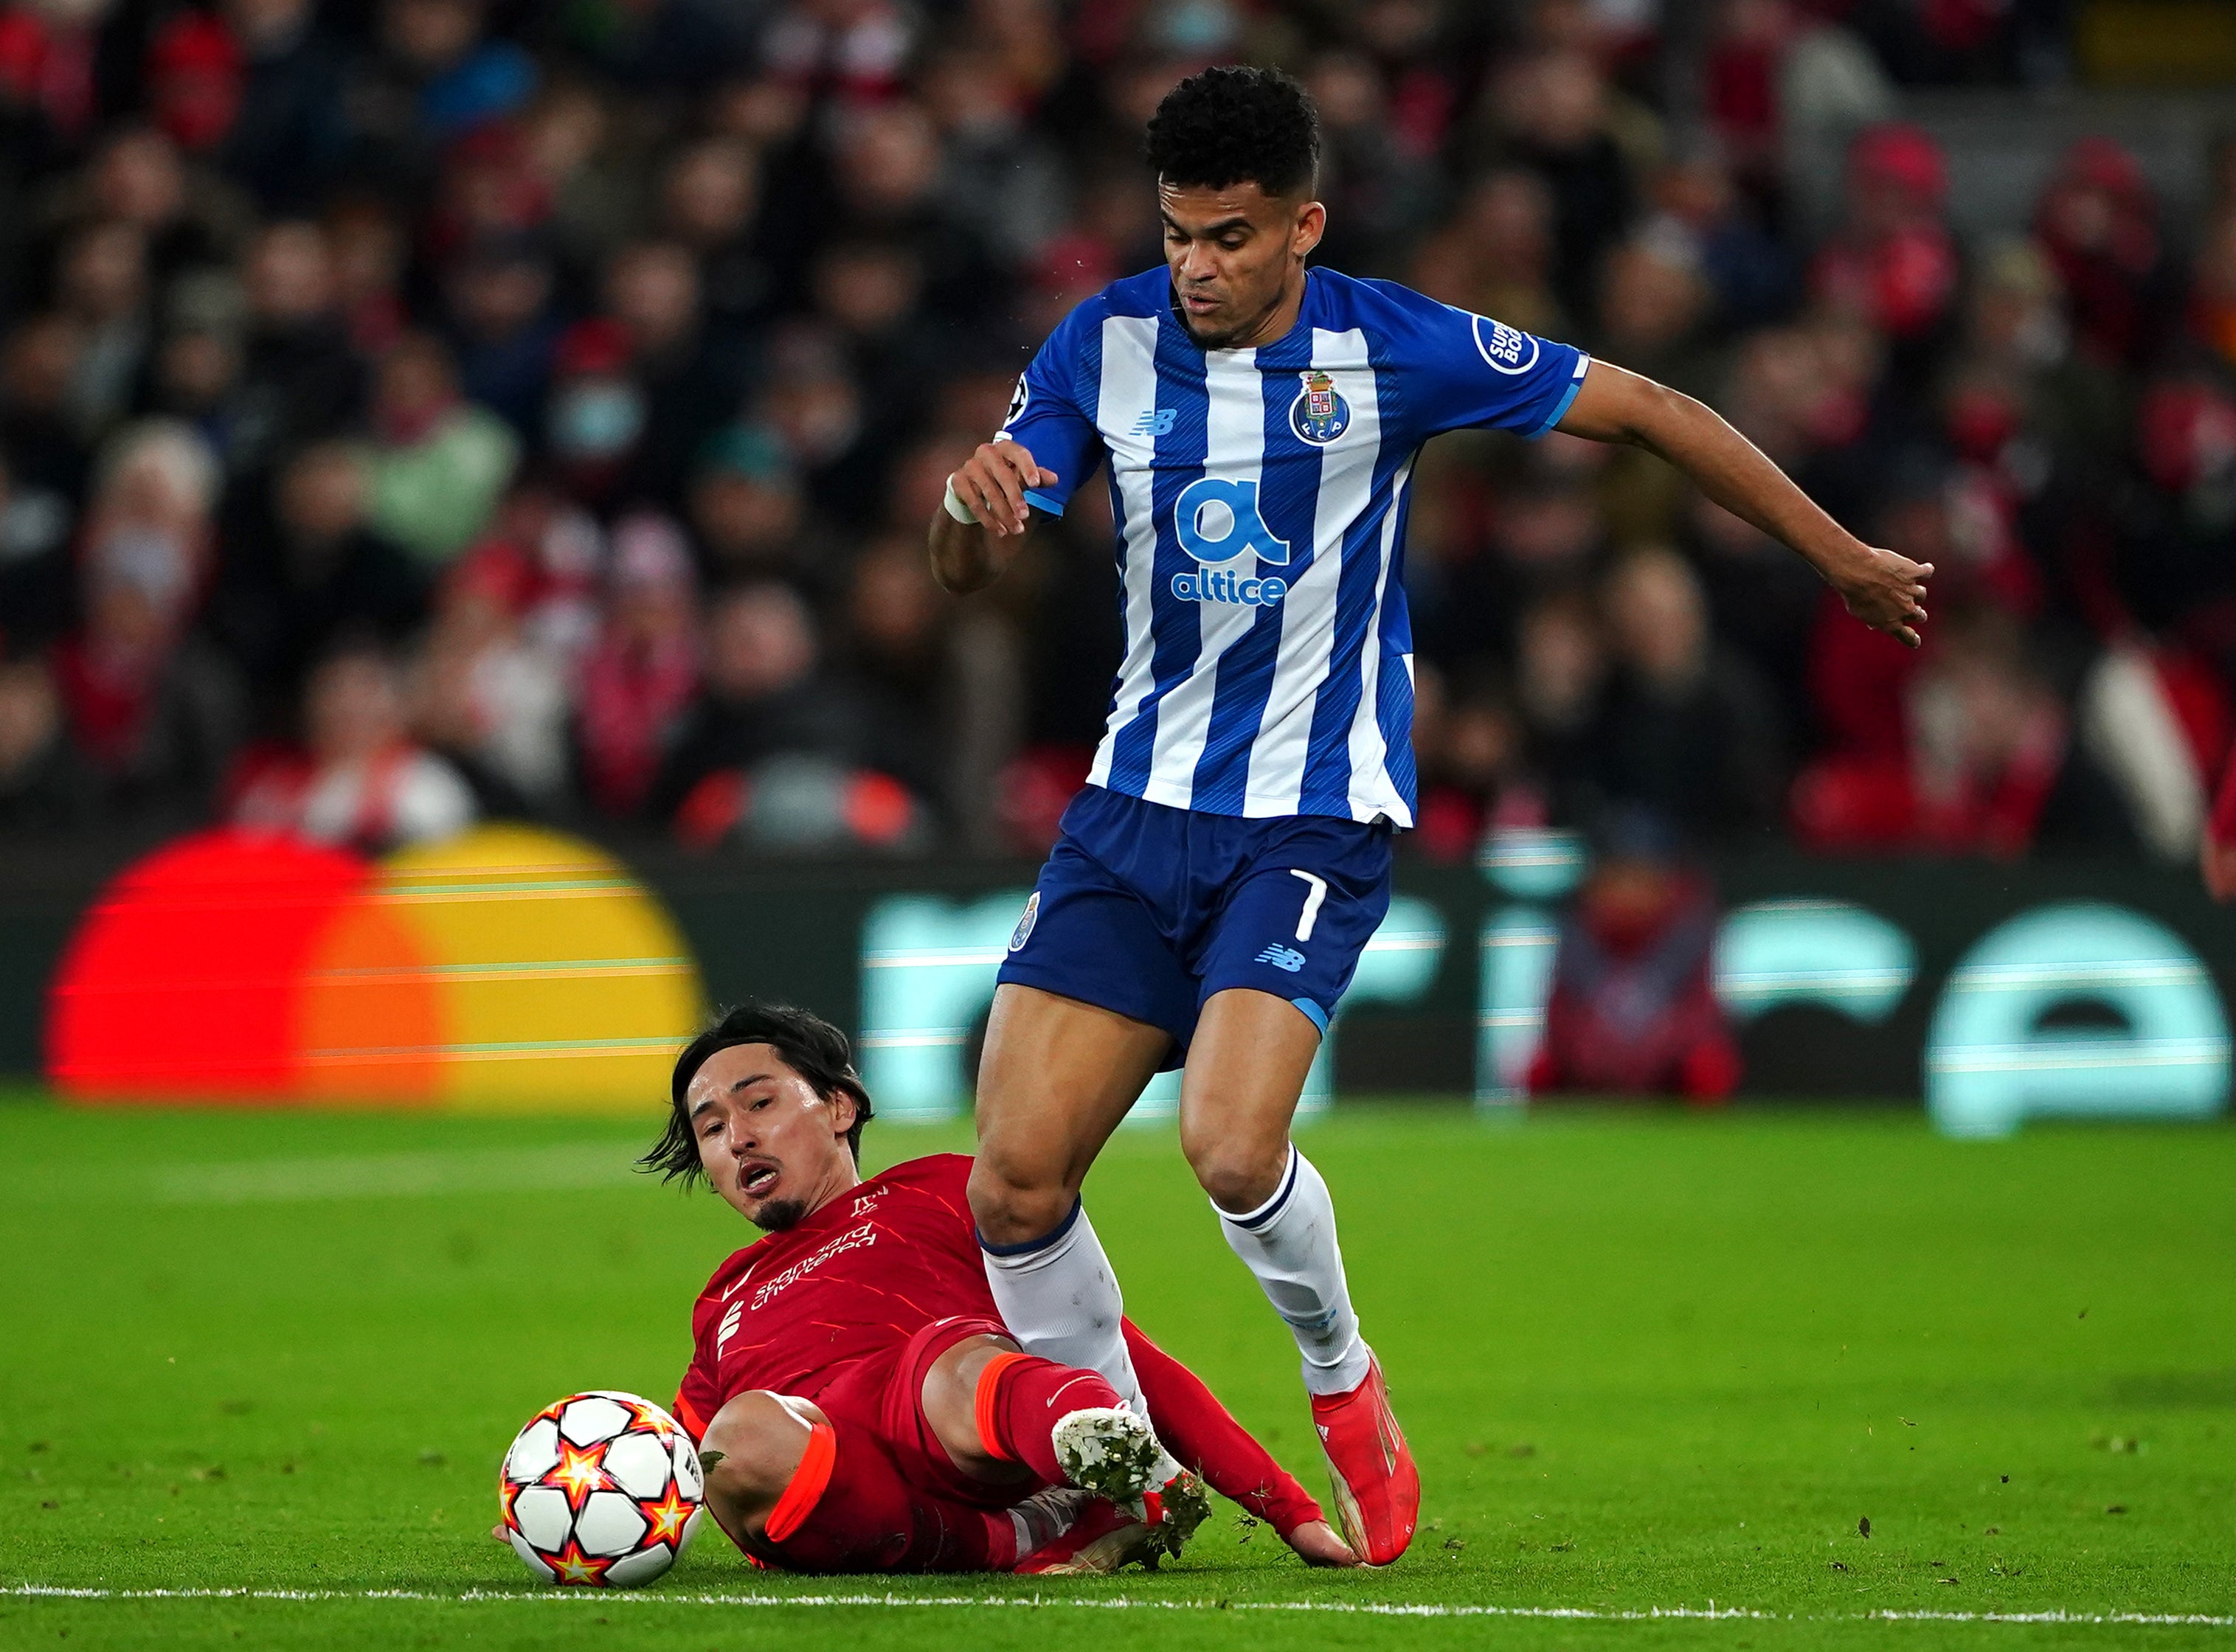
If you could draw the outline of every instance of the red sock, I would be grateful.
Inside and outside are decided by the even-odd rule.
[[[1160,1439],[1179,1461],[1196,1471],[1212,1488],[1270,1523],[1284,1537],[1303,1524],[1325,1518],[1319,1504],[1222,1406],[1204,1383],[1192,1371],[1148,1340],[1129,1321],[1123,1321],[1122,1331]]]
[[[994,1356],[982,1372],[976,1392],[976,1419],[982,1444],[990,1455],[1023,1465],[1052,1485],[1066,1483],[1051,1441],[1055,1423],[1070,1412],[1094,1407],[1115,1407],[1121,1403],[1116,1391],[1100,1374],[1023,1354],[1005,1352]]]
[[[755,1559],[786,1570],[813,1573],[1007,1570],[1017,1559],[1016,1526],[1005,1511],[986,1511],[931,1496],[908,1485],[889,1455],[867,1435],[814,1424],[807,1450],[760,1537],[741,1546]]]

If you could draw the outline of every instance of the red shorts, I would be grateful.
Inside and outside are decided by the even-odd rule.
[[[909,1485],[939,1498],[987,1510],[1007,1509],[1036,1488],[1024,1483],[989,1484],[969,1476],[956,1466],[924,1416],[922,1398],[925,1379],[935,1362],[960,1342],[975,1336],[993,1336],[1014,1342],[1006,1327],[996,1320],[956,1315],[926,1326],[891,1353],[851,1365],[813,1400],[840,1432],[865,1432],[878,1442]]]

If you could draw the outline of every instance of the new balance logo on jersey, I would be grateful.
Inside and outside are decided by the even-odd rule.
[[[1267,964],[1292,974],[1299,972],[1306,961],[1306,956],[1300,951],[1277,942],[1269,944],[1257,955],[1254,961]]]
[[[1173,430],[1177,416],[1177,410],[1159,408],[1145,410],[1137,415],[1131,430],[1134,436],[1165,436]]]

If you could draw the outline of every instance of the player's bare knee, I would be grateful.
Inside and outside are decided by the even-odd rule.
[[[1184,1138],[1183,1149],[1201,1187],[1215,1205],[1233,1214],[1256,1210],[1277,1191],[1287,1162],[1287,1143],[1259,1144],[1216,1137],[1192,1143]]]
[[[806,1454],[812,1431],[810,1423],[772,1392],[751,1391],[734,1396],[716,1413],[700,1446],[703,1456],[721,1455],[706,1472],[706,1494],[721,1524],[731,1532],[758,1534],[790,1484]]]
[[[997,1244],[1023,1243],[1050,1232],[1062,1222],[1076,1194],[1060,1179],[1042,1179],[995,1166],[983,1156],[975,1162],[966,1192],[977,1229],[987,1240]]]

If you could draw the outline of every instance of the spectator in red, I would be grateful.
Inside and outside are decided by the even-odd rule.
[[[1858,317],[1895,341],[1898,354],[1916,375],[1930,366],[1930,345],[1951,319],[1961,272],[1956,246],[1944,218],[1948,185],[1945,160],[1937,142],[1919,127],[1887,122],[1858,135],[1849,153],[1845,220],[1818,256],[1811,274],[1811,288],[1818,300],[1844,314]]]
[[[1604,834],[1600,854],[1561,933],[1542,1042],[1527,1076],[1532,1095],[1563,1092],[1674,1095],[1702,1106],[1720,1104],[1735,1090],[1741,1071],[1739,1054],[1713,990],[1713,951],[1718,918],[1717,901],[1705,875],[1682,860],[1668,825],[1648,812],[1618,815]]]
[[[2046,187],[2035,217],[2035,233],[2062,283],[2075,344],[2099,362],[2130,368],[2141,364],[2161,338],[2173,293],[2167,292],[2155,195],[2132,155],[2109,139],[2091,135],[2073,144]]]
[[[696,613],[696,581],[688,547],[673,521],[655,514],[625,518],[614,530],[605,623],[582,665],[576,736],[582,782],[594,808],[611,819],[633,819],[642,813],[654,779],[698,689],[700,651]]]
[[[216,485],[215,459],[198,436],[175,422],[147,421],[120,434],[105,459],[81,543],[83,622],[57,651],[56,672],[73,738],[99,776],[107,803],[115,811],[193,810],[207,805],[241,731],[239,688],[230,664],[189,632],[208,567],[211,509]]]

